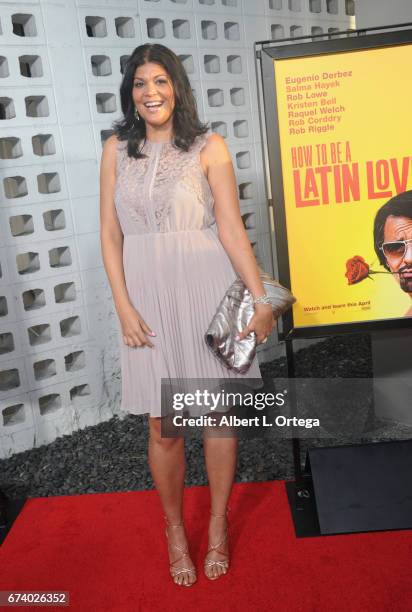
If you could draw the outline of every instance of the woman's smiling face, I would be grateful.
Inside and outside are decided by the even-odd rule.
[[[154,128],[162,126],[167,128],[169,123],[172,128],[173,114],[175,103],[175,96],[172,82],[170,77],[162,65],[153,62],[149,62],[142,65],[137,68],[134,75],[132,95],[134,104],[140,116],[146,123],[146,128],[150,126]]]

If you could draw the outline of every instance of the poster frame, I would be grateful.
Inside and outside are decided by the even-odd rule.
[[[284,190],[282,172],[280,135],[278,114],[275,69],[276,60],[322,55],[326,55],[412,44],[412,23],[405,23],[376,28],[342,31],[327,34],[272,41],[259,41],[255,43],[255,49],[261,92],[261,119],[262,130],[267,156],[267,186],[271,193],[270,204],[273,208],[275,249],[279,281],[287,287],[291,288]],[[280,340],[288,338],[313,338],[339,334],[409,328],[412,328],[412,317],[350,322],[295,327],[291,309],[283,315],[278,335]]]

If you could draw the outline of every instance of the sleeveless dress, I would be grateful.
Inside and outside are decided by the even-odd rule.
[[[225,292],[237,275],[218,236],[215,220],[213,195],[200,163],[200,152],[211,132],[197,136],[188,153],[176,147],[171,142],[157,143],[146,140],[140,151],[148,157],[137,159],[127,157],[127,143],[123,141],[117,143],[117,166],[114,198],[117,215],[124,235],[123,260],[125,279],[130,301],[156,336],[149,337],[154,347],[128,347],[120,334],[120,353],[122,385],[121,409],[132,414],[148,414],[154,417],[161,417],[161,379],[259,379],[260,387],[262,383],[257,356],[246,374],[237,374],[220,363],[205,344],[204,334]]]

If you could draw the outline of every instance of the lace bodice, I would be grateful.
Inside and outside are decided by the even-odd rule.
[[[213,197],[209,184],[200,163],[200,152],[211,132],[197,136],[188,153],[169,143],[158,143],[146,141],[141,151],[148,156],[141,159],[130,158],[127,154],[127,142],[119,142],[117,146],[117,157],[116,180],[114,199],[119,221],[124,234],[133,234],[167,232],[195,229],[204,229],[214,224]]]

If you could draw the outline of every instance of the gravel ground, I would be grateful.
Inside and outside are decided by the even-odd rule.
[[[105,422],[62,437],[49,444],[20,453],[0,462],[0,487],[9,497],[31,497],[148,489],[154,487],[147,464],[147,417],[127,414],[123,419],[116,416]],[[296,376],[318,378],[372,378],[370,337],[366,333],[334,337],[296,352]],[[236,482],[276,480],[293,477],[291,441],[275,439],[244,439],[239,441],[238,467]],[[367,428],[374,433],[368,436],[367,441],[391,440],[412,438],[412,428],[393,422],[380,422],[374,417],[371,396],[363,398],[363,408]],[[188,486],[207,484],[201,440],[196,438],[186,439],[187,471],[186,482]],[[307,446],[325,446],[365,441],[363,437],[353,438],[340,434],[333,438],[304,440],[301,444],[303,461]],[[263,379],[287,377],[285,357],[261,365]]]

